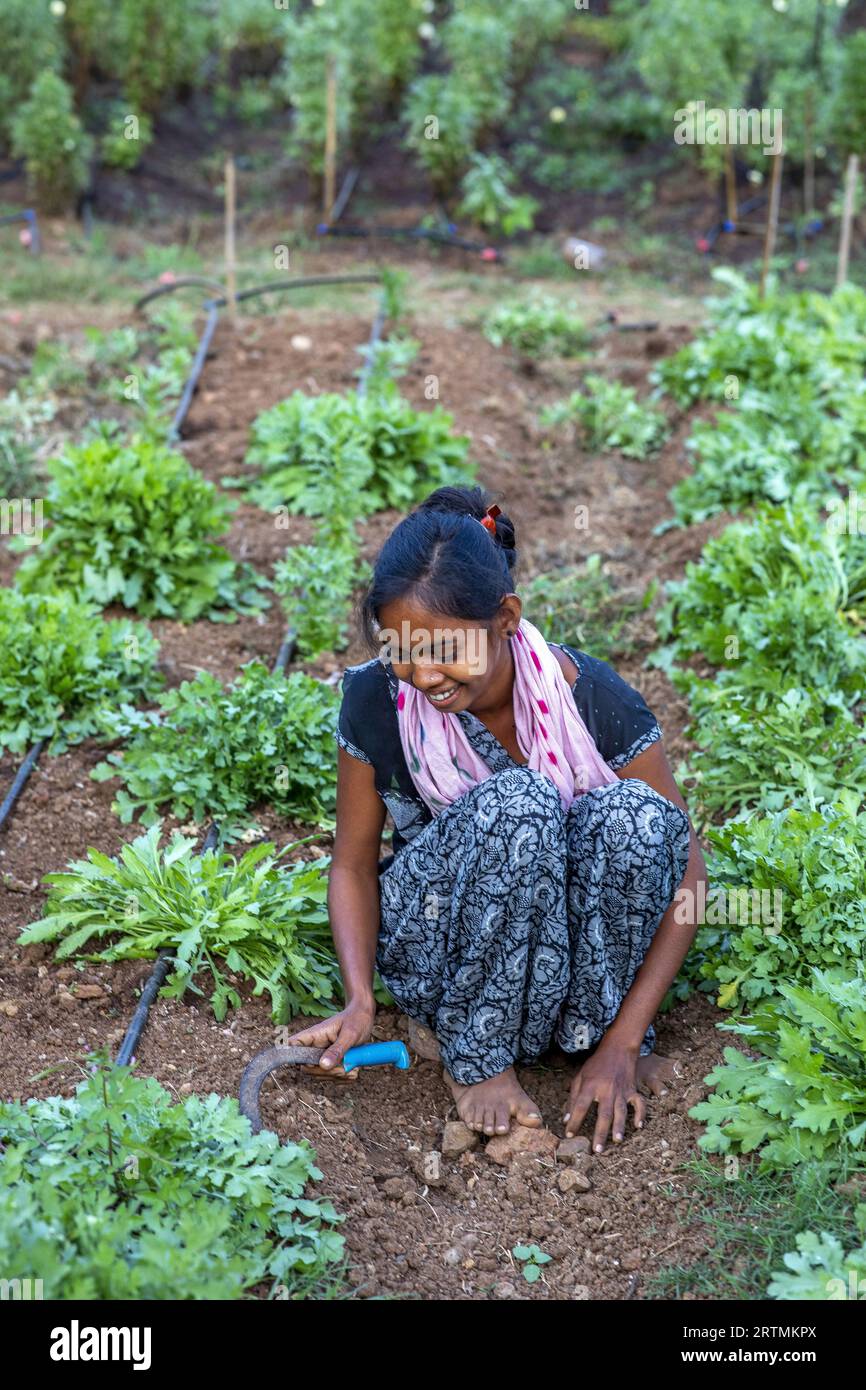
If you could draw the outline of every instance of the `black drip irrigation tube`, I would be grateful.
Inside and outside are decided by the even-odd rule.
[[[36,741],[29,750],[18,769],[8,793],[0,806],[0,829],[2,829],[12,812],[20,794],[28,780],[45,744],[46,740],[43,738]]]
[[[179,438],[202,372],[219,318],[219,310],[227,305],[228,298],[224,294],[205,300],[203,306],[207,311],[207,319],[201,335],[192,366],[169,430],[169,442],[176,442]],[[352,274],[299,277],[290,281],[280,280],[243,290],[236,295],[236,303],[269,293],[281,293],[292,290],[331,284],[382,284],[382,276],[377,273],[354,273]],[[193,284],[213,285],[202,277],[183,277],[149,291],[136,302],[135,307],[138,311],[146,304],[159,296]]]
[[[478,253],[483,261],[502,263],[505,259],[504,254],[497,248],[488,244],[461,237],[454,232],[422,227],[406,228],[383,226],[366,227],[333,225],[329,222],[317,225],[317,234],[353,238],[404,238],[418,240],[428,240],[438,244]]]
[[[173,949],[165,948],[159,952],[141,995],[115,1060],[116,1066],[125,1066],[133,1063],[135,1051],[148,1018],[150,1008],[164,983],[174,958]],[[296,640],[295,632],[289,628],[281,644],[272,669],[273,674],[284,671],[294,655]],[[217,849],[220,834],[219,823],[215,821],[210,824],[203,841],[200,853],[204,854]]]

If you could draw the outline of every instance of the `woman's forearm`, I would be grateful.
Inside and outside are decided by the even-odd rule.
[[[343,980],[347,1003],[375,1004],[373,989],[376,950],[380,923],[380,900],[377,868],[357,869],[333,862],[329,877],[328,906],[333,937]]]
[[[696,904],[706,900],[697,887],[700,881],[706,882],[706,868],[703,854],[693,828],[690,833],[690,851],[686,871],[672,903],[661,920],[650,947],[616,1018],[604,1036],[603,1043],[638,1052],[646,1032],[681,966],[692,943],[698,926]]]

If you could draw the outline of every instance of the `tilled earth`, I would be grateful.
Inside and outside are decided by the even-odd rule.
[[[457,1114],[437,1063],[416,1057],[408,1074],[372,1068],[350,1082],[282,1070],[264,1090],[264,1119],[283,1137],[311,1141],[324,1174],[320,1186],[344,1213],[351,1283],[359,1296],[394,1295],[415,1298],[642,1298],[647,1278],[669,1259],[684,1264],[703,1250],[706,1232],[682,1225],[688,1184],[681,1166],[694,1154],[698,1128],[686,1112],[705,1092],[704,1080],[729,1038],[714,1027],[720,1016],[705,997],[678,1006],[658,1023],[659,1052],[678,1058],[679,1079],[666,1097],[650,1100],[647,1127],[600,1156],[581,1156],[576,1170],[552,1153],[522,1155],[504,1166],[486,1157],[484,1140],[461,1155],[442,1154],[443,1129]],[[423,406],[425,377],[438,375],[440,400],[470,440],[480,479],[515,520],[528,572],[574,562],[599,550],[617,584],[641,591],[650,579],[675,578],[719,524],[654,537],[653,528],[670,513],[667,490],[689,467],[683,447],[690,421],[677,418],[666,449],[645,463],[588,454],[563,437],[543,435],[536,422],[540,406],[574,389],[588,370],[606,372],[641,388],[655,359],[686,340],[689,324],[670,321],[651,333],[602,335],[587,362],[554,362],[532,370],[492,348],[455,306],[407,326],[422,348],[400,389]],[[93,783],[88,774],[105,752],[92,740],[55,757],[44,756],[0,840],[0,1091],[8,1098],[71,1090],[87,1050],[118,1046],[150,967],[147,962],[78,967],[55,963],[46,947],[19,948],[16,935],[42,912],[42,876],[95,847],[110,854],[139,830],[121,825],[111,808],[113,783]],[[221,326],[190,416],[184,449],[191,462],[213,480],[240,473],[254,415],[293,391],[350,390],[370,322],[357,314],[295,311],[243,321],[235,338]],[[139,1050],[138,1066],[178,1095],[212,1090],[234,1095],[250,1054],[275,1040],[265,1001],[247,998],[242,1009],[218,1025],[205,1000],[190,998],[155,1004]],[[286,623],[276,603],[268,615],[231,624],[152,622],[169,685],[207,669],[227,680],[249,659],[273,660]],[[307,538],[310,523],[298,518],[283,530],[268,513],[242,502],[226,541],[233,553],[268,573],[288,545]],[[661,672],[642,670],[641,648],[617,669],[641,690],[660,719],[673,765],[684,751],[685,707]],[[541,1106],[546,1125],[559,1136],[569,1076],[565,1057],[556,1055],[520,1077]],[[509,1252],[523,1242],[536,1243],[552,1257],[535,1285],[526,1283]],[[256,822],[280,845],[297,838],[301,828],[260,807]],[[366,655],[356,640],[347,651],[306,668],[325,677]],[[364,528],[365,555],[371,558],[397,516],[382,513]],[[406,1037],[405,1019],[382,1010],[376,1037]],[[0,787],[9,785],[15,762],[7,754],[0,762]],[[588,529],[574,529],[577,506],[587,507]],[[645,617],[636,635],[651,642],[652,618]],[[0,557],[6,583],[15,564],[8,552]],[[291,346],[299,333],[312,340],[306,351]]]

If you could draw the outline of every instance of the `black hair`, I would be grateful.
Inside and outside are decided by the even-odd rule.
[[[492,500],[482,488],[451,486],[437,489],[397,526],[384,544],[376,560],[372,581],[360,607],[363,630],[369,644],[376,646],[375,629],[382,606],[410,594],[429,611],[464,620],[490,621],[499,609],[504,593],[513,592],[512,572],[517,562],[514,525],[503,512],[495,518],[495,534],[479,524]]]

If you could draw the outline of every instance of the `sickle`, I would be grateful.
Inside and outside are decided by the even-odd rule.
[[[257,1053],[246,1066],[241,1079],[239,1093],[239,1109],[250,1122],[253,1134],[259,1133],[262,1126],[260,1110],[260,1092],[264,1080],[278,1067],[296,1065],[315,1065],[327,1049],[303,1046],[272,1046]],[[397,1040],[367,1044],[349,1049],[342,1060],[343,1069],[347,1072],[361,1066],[392,1064],[399,1070],[407,1070],[411,1064],[406,1045]]]

